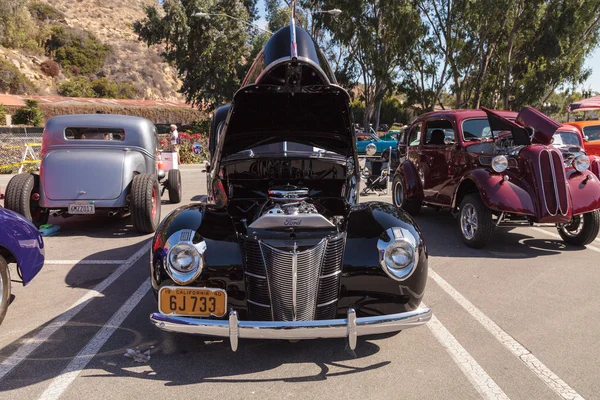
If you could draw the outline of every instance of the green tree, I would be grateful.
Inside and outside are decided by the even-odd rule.
[[[251,54],[253,48],[251,39],[256,30],[244,23],[252,17],[248,12],[248,3],[252,8],[256,1],[226,0],[165,0],[162,4],[162,12],[155,6],[145,8],[146,18],[134,24],[134,30],[147,45],[164,45],[163,56],[176,67],[183,84],[181,90],[185,95],[188,102],[196,105],[206,101],[212,106],[217,106],[230,99],[239,85],[244,74],[252,61]],[[211,16],[207,18],[193,17],[198,10],[213,14],[225,13],[240,20],[221,16]]]
[[[3,104],[0,104],[0,126],[5,125],[6,123],[6,115],[7,115]]]
[[[50,38],[45,42],[45,47],[47,55],[52,57],[65,69],[76,67],[81,74],[91,74],[97,72],[104,64],[106,58],[111,50],[110,46],[101,43],[94,35],[87,31],[83,30],[79,30],[59,25],[53,25],[51,28]]]
[[[61,96],[72,97],[79,97],[90,98],[97,97],[96,93],[92,87],[90,80],[84,77],[75,77],[63,82],[59,85],[58,92]]]
[[[363,96],[365,103],[365,112],[362,123],[366,130],[372,120],[374,127],[379,124],[381,104],[384,98],[393,92],[398,75],[399,70],[406,61],[407,54],[413,47],[415,42],[421,34],[421,25],[417,9],[407,0],[333,0],[318,2],[319,8],[324,9],[337,8],[344,11],[334,19],[323,19],[323,24],[336,42],[346,44],[349,50],[348,55],[357,63],[360,73],[360,79],[364,85]]]
[[[13,123],[17,125],[25,125],[38,127],[43,125],[43,114],[38,106],[38,102],[34,100],[30,99],[25,99],[25,107],[18,109],[13,116]]]

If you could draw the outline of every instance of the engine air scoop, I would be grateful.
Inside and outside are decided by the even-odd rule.
[[[308,197],[309,193],[308,189],[303,187],[299,187],[292,185],[285,185],[271,188],[268,192],[269,198],[275,201],[283,202],[292,201],[299,201],[304,200]]]

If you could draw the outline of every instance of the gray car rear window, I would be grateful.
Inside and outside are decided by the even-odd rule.
[[[120,128],[101,128],[93,127],[95,128],[81,127],[70,127],[65,129],[65,138],[68,140],[100,140],[123,141],[125,138],[125,131]]]

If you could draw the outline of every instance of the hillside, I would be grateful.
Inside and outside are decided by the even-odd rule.
[[[135,21],[144,17],[144,6],[156,4],[156,0],[37,0],[36,3],[49,4],[62,14],[57,21],[42,21],[28,17],[40,32],[50,26],[63,26],[76,32],[84,30],[90,33],[103,45],[108,45],[110,49],[101,67],[92,73],[76,73],[62,65],[60,73],[55,77],[48,76],[41,71],[41,64],[50,57],[47,51],[5,46],[0,46],[0,62],[9,61],[34,84],[35,89],[25,90],[27,95],[34,91],[42,95],[55,95],[60,85],[68,80],[79,79],[92,80],[102,78],[121,84],[126,84],[133,88],[128,97],[156,100],[181,101],[182,97],[177,91],[180,85],[174,68],[163,62],[156,48],[148,48],[138,41],[132,26]],[[27,5],[34,3],[23,1]],[[37,33],[31,33],[32,39]]]

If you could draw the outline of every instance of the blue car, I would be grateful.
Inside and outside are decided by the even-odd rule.
[[[11,283],[10,272],[8,266],[9,263],[16,263],[18,273],[23,285],[27,285],[38,273],[41,269],[44,263],[44,242],[39,232],[33,224],[17,213],[7,210],[0,206],[0,325],[6,314],[9,304],[11,296]]]
[[[376,152],[374,156],[379,156],[383,150],[385,150],[391,147],[394,149],[397,147],[397,139],[395,140],[388,137],[387,140],[382,140],[373,130],[367,134],[365,133],[356,135],[357,140],[356,144],[358,155],[366,155],[366,148],[369,144],[373,143],[376,147]]]

